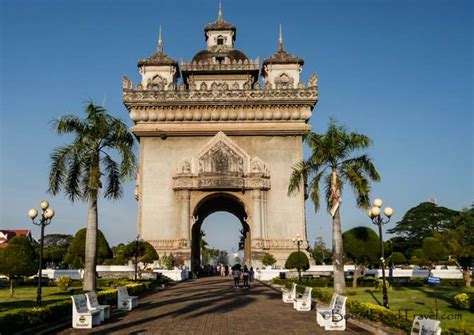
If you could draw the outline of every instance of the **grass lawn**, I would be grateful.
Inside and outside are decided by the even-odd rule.
[[[405,316],[405,310],[408,309],[408,316],[411,320],[414,315],[421,315],[430,316],[435,319],[435,302],[433,290],[437,291],[438,319],[441,320],[441,327],[447,328],[452,327],[458,327],[463,324],[474,329],[474,313],[464,310],[462,311],[454,308],[451,303],[453,296],[459,293],[474,293],[474,288],[437,287],[434,289],[431,287],[414,287],[410,288],[400,287],[395,287],[388,290],[388,299],[391,310],[396,312],[400,311],[401,316]],[[373,288],[362,287],[355,289],[347,288],[347,295],[352,299],[382,305],[382,291],[374,291]],[[332,288],[316,288],[319,289],[332,293]]]
[[[17,287],[14,292],[14,296],[11,298],[9,294],[9,287],[0,289],[0,317],[4,314],[15,309],[22,308],[36,307],[36,287]],[[70,295],[69,291],[64,291],[56,287],[42,287],[42,300],[43,306],[55,302],[66,299],[70,299]]]

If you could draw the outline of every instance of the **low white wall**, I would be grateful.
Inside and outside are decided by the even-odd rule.
[[[280,272],[289,272],[289,270],[287,269],[260,269],[255,271],[255,279],[263,281],[269,281],[276,277],[279,277]]]
[[[132,265],[97,265],[96,267],[96,271],[99,272],[133,272],[135,271],[135,267]]]
[[[398,277],[421,278],[427,278],[430,274],[430,270],[418,269],[393,269],[393,277]],[[463,278],[461,270],[457,269],[441,269],[437,270],[435,269],[431,271],[431,276],[436,277],[443,279],[461,279]],[[365,270],[366,274],[375,275],[375,277],[382,277],[382,269],[374,269],[372,270]],[[386,276],[388,277],[389,273],[389,269],[386,269]]]
[[[173,270],[158,269],[154,269],[153,272],[158,273],[171,279],[174,281],[181,281],[189,279],[189,274],[188,270],[173,269]]]
[[[72,279],[80,280],[82,277],[82,270],[74,270],[76,269],[69,270],[65,270],[47,269],[43,269],[42,271],[42,275],[43,277],[47,276],[50,279],[56,280],[60,277],[65,276],[69,277]]]

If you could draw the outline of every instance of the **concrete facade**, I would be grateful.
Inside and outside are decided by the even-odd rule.
[[[192,266],[192,258],[196,259],[196,232],[206,217],[214,212],[224,210],[236,215],[241,222],[246,236],[244,253],[245,263],[261,267],[260,259],[266,251],[273,254],[282,266],[290,252],[297,250],[291,239],[298,234],[304,238],[303,249],[307,247],[303,191],[289,196],[287,192],[292,166],[302,159],[302,135],[311,128],[307,124],[318,98],[317,79],[314,74],[306,85],[298,79],[304,61],[286,52],[280,35],[280,48],[276,54],[264,60],[261,73],[258,59],[253,61],[234,48],[236,28],[222,19],[222,11],[219,10],[218,20],[205,27],[207,50],[199,51],[191,62],[182,62],[181,67],[164,53],[161,35],[157,52],[139,63],[142,81],[135,87],[128,78],[124,78],[124,102],[135,125],[132,130],[140,142],[140,162],[136,192],[138,203],[138,233],[155,247],[159,254],[172,253],[186,265]],[[160,71],[159,80],[154,80],[149,71]],[[261,74],[264,85],[257,80]],[[182,83],[177,82],[181,74],[183,79]]]

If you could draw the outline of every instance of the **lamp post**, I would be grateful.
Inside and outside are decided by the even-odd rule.
[[[31,219],[33,224],[40,226],[41,236],[40,243],[39,266],[38,264],[39,270],[38,276],[37,299],[37,304],[41,307],[42,291],[42,263],[44,243],[44,228],[51,223],[52,218],[54,217],[55,213],[53,209],[49,208],[49,204],[47,200],[43,200],[40,204],[41,210],[42,212],[39,221],[35,222],[35,219],[38,215],[38,211],[33,208],[29,210],[28,214]]]
[[[381,207],[384,202],[380,199],[375,199],[373,203],[374,206],[369,210],[368,215],[374,224],[378,225],[379,229],[380,246],[381,254],[381,259],[380,257],[382,267],[383,289],[383,303],[384,307],[389,308],[385,272],[385,268],[384,247],[382,231],[382,225],[390,222],[390,219],[393,214],[393,209],[389,207],[384,208],[383,213],[386,217],[385,220],[381,215]]]
[[[299,234],[298,234],[295,236],[297,237],[292,239],[293,243],[297,245],[297,251],[298,249],[297,257],[298,275],[299,282],[301,282],[301,270],[300,253],[300,249],[302,242],[303,244],[303,239],[301,239]]]

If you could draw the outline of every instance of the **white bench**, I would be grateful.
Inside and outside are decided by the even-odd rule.
[[[282,298],[283,302],[288,303],[293,303],[295,298],[296,298],[296,290],[297,284],[293,282],[291,290],[283,289],[282,292]]]
[[[293,308],[297,310],[298,311],[311,311],[312,301],[311,295],[312,289],[311,287],[306,287],[302,297],[300,298],[297,297],[294,299]]]
[[[100,315],[101,321],[103,321],[108,318],[110,317],[110,312],[111,306],[109,305],[99,305],[97,298],[97,296],[95,292],[89,292],[85,294],[87,302],[87,306],[89,310],[98,310],[100,311]]]
[[[411,335],[441,335],[442,330],[440,326],[440,321],[421,317],[417,316],[415,316],[410,334]]]
[[[85,295],[77,295],[71,296],[72,302],[72,327],[79,329],[89,329],[96,325],[100,325],[101,319],[100,310],[92,310],[88,308]]]
[[[331,314],[331,312],[334,307],[336,299],[338,295],[335,293],[333,293],[331,300],[329,305],[318,308],[318,303],[316,306],[316,320],[319,326],[323,327],[324,325],[325,315],[330,314]]]
[[[120,286],[118,287],[117,288],[117,308],[123,310],[131,310],[136,307],[138,306],[138,297],[136,296],[131,296],[129,295],[126,287],[124,286]]]
[[[316,309],[317,317],[317,321],[320,326],[325,328],[325,330],[345,330],[346,326],[346,311],[345,306],[347,298],[341,295],[335,294],[331,302],[334,301],[333,306],[326,309]]]

